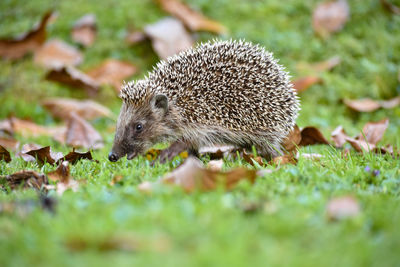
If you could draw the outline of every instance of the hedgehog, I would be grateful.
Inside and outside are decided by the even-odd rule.
[[[221,41],[213,40],[184,51],[158,63],[144,79],[125,83],[120,92],[123,102],[117,123],[116,132],[109,160],[114,162],[126,155],[128,160],[144,153],[155,144],[161,142],[170,142],[179,140],[186,145],[189,152],[196,155],[199,147],[225,144],[249,150],[254,147],[259,155],[270,159],[282,153],[281,143],[293,128],[300,108],[299,101],[288,74],[273,56],[262,47],[245,41]]]

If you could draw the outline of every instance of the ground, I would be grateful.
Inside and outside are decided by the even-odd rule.
[[[178,189],[160,186],[151,196],[138,191],[137,186],[141,181],[154,181],[177,166],[182,160],[178,158],[170,163],[153,167],[142,157],[129,161],[123,159],[114,164],[106,160],[113,140],[114,120],[98,119],[93,124],[105,139],[105,147],[92,153],[99,162],[82,161],[70,169],[72,176],[87,182],[77,192],[67,191],[60,197],[51,193],[57,201],[54,214],[35,205],[28,215],[0,213],[0,266],[131,266],[135,264],[146,266],[355,266],[395,266],[399,264],[400,233],[398,224],[400,220],[400,182],[399,159],[370,153],[360,154],[352,152],[347,159],[340,157],[341,151],[329,146],[304,147],[301,152],[316,152],[325,156],[319,161],[301,159],[297,165],[286,165],[274,172],[258,179],[254,185],[243,183],[230,192],[222,191],[187,194]],[[323,83],[315,85],[300,95],[302,107],[298,123],[301,127],[311,125],[318,126],[327,137],[337,125],[342,125],[352,135],[357,134],[366,122],[389,118],[390,125],[381,144],[389,143],[399,147],[400,108],[359,114],[351,111],[342,104],[342,98],[361,98],[388,99],[400,93],[397,77],[400,67],[400,17],[386,12],[377,1],[350,1],[350,18],[343,30],[324,40],[314,35],[311,25],[311,14],[318,1],[265,1],[191,0],[186,2],[193,8],[226,25],[230,32],[221,39],[245,39],[262,45],[272,52],[295,78],[305,75],[296,69],[298,62],[318,62],[339,54],[342,60],[341,65],[322,75]],[[84,50],[84,61],[80,68],[84,70],[110,57],[134,62],[141,70],[134,78],[141,78],[158,60],[148,41],[130,48],[123,40],[128,28],[140,28],[167,15],[152,1],[56,1],[31,1],[5,0],[0,2],[1,38],[15,36],[30,29],[46,10],[53,7],[58,13],[58,18],[49,28],[49,37],[72,42],[69,33],[74,21],[86,13],[96,13],[99,32],[95,45]],[[58,84],[43,80],[45,70],[32,64],[31,56],[16,62],[0,61],[0,120],[12,114],[18,117],[28,117],[40,124],[53,125],[58,123],[39,104],[42,97],[57,96],[84,98],[83,94]],[[361,213],[354,218],[334,222],[327,219],[326,206],[331,198],[350,194],[360,202]],[[55,168],[46,163],[43,167],[16,158],[10,163],[0,162],[0,176],[24,169],[46,172]],[[0,203],[37,201],[37,194],[34,190],[0,192]],[[118,113],[120,102],[111,88],[104,88],[96,100]],[[58,144],[50,138],[19,138],[22,143],[33,142],[50,146],[58,151],[67,152],[71,149]],[[253,168],[241,160],[225,161],[225,169],[240,165]],[[217,37],[209,33],[198,33],[198,41]],[[111,186],[110,181],[116,174],[124,177],[119,184]],[[366,166],[381,173],[376,177],[365,170]],[[248,206],[260,207],[250,212]]]

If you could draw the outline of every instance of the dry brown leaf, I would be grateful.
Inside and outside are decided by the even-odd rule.
[[[27,33],[20,36],[14,39],[4,39],[0,40],[0,57],[8,59],[18,59],[24,56],[28,53],[33,52],[41,46],[45,42],[46,38],[46,26],[50,20],[50,19],[54,18],[54,14],[52,11],[48,11],[43,16],[40,23]]]
[[[12,151],[16,151],[17,150],[19,146],[19,142],[15,139],[11,138],[6,138],[0,137],[0,145],[7,149]]]
[[[245,153],[247,152],[243,150],[241,154],[242,154],[243,159],[248,163],[253,166],[256,166],[255,162],[256,163],[260,166],[264,166],[265,165],[262,159],[263,158],[259,156],[255,157],[253,156],[255,155],[251,154]]]
[[[143,41],[147,39],[147,38],[146,34],[142,31],[134,30],[136,31],[133,31],[129,32],[125,38],[126,43],[130,45],[133,45]]]
[[[350,138],[349,137],[345,132],[342,126],[338,126],[331,134],[331,138],[334,142],[336,148],[341,148],[346,142],[346,138]]]
[[[62,153],[60,152],[52,152],[49,145],[45,147],[42,147],[29,150],[30,151],[21,152],[21,153],[29,155],[34,158],[33,159],[33,160],[37,160],[38,163],[42,165],[47,162],[48,163],[52,165],[58,160],[63,157]],[[25,161],[31,161],[30,159],[26,160],[26,157],[23,157]],[[24,148],[22,149],[27,149],[25,148]]]
[[[376,145],[369,143],[364,140],[355,139],[355,138],[348,137],[347,136],[346,141],[350,143],[353,148],[358,152],[364,152],[362,151],[369,152],[375,149],[376,147]]]
[[[76,152],[74,148],[73,151],[68,153],[67,155],[59,159],[58,158],[57,164],[59,164],[64,161],[68,161],[69,163],[73,165],[82,159],[86,159],[92,161],[98,162],[97,160],[93,160],[92,156],[90,151],[82,153],[80,152]]]
[[[1,145],[0,146],[0,160],[3,160],[8,163],[11,162],[11,156],[9,152]]]
[[[77,114],[81,117],[89,120],[104,117],[114,118],[113,112],[106,107],[94,101],[90,100],[80,100],[65,98],[49,98],[51,99],[46,99],[42,102],[42,106],[49,111],[54,117],[59,118],[64,120],[68,120],[71,112],[75,112]]]
[[[98,149],[104,146],[102,137],[88,122],[83,119],[73,111],[70,115],[70,119],[68,122],[67,129],[65,135],[65,144],[75,147],[81,147],[89,149]]]
[[[2,177],[5,181],[8,186],[13,190],[21,187],[25,189],[28,188],[33,188],[37,190],[41,190],[43,185],[44,186],[49,183],[48,182],[47,178],[44,174],[38,173],[34,171],[20,171],[13,174]]]
[[[380,108],[381,107],[379,103],[378,102],[368,98],[363,98],[365,99],[353,100],[345,99],[343,100],[345,105],[352,109],[356,111],[363,112],[371,112],[376,110]]]
[[[313,85],[321,82],[322,81],[321,78],[320,78],[316,76],[307,76],[298,79],[292,82],[293,84],[294,89],[298,92],[302,92],[306,90]]]
[[[213,171],[221,171],[224,163],[222,159],[218,159],[220,160],[213,160],[209,161],[208,166],[207,164],[207,168]]]
[[[387,0],[380,0],[380,2],[385,9],[390,12],[396,15],[400,15],[400,7],[395,5],[392,3],[391,3]]]
[[[288,152],[295,150],[297,148],[301,141],[301,133],[300,129],[296,124],[293,129],[285,139],[282,144],[282,147]]]
[[[62,41],[57,39],[47,41],[43,46],[36,50],[34,57],[34,62],[39,65],[49,68],[60,68],[64,66],[75,66],[81,63],[83,59],[82,55],[75,47],[71,46],[66,43]]]
[[[256,173],[254,170],[250,170],[243,168],[239,168],[226,172],[221,172],[205,169],[201,161],[195,158],[189,157],[183,164],[173,171],[162,178],[161,182],[165,184],[172,184],[180,187],[187,192],[192,192],[196,190],[207,191],[213,190],[220,186],[224,186],[225,189],[229,190],[233,188],[239,181],[244,180],[254,183],[256,177]],[[147,193],[152,191],[152,184],[147,182],[139,185],[138,189]]]
[[[382,138],[389,124],[389,119],[386,118],[382,120],[377,122],[368,122],[363,128],[362,132],[358,135],[357,139],[360,140],[365,141],[371,144],[376,145]]]
[[[331,199],[327,205],[326,209],[327,215],[330,220],[339,220],[354,217],[360,214],[361,210],[357,200],[353,197],[351,196],[342,196],[344,197],[339,197]]]
[[[380,101],[380,104],[382,108],[389,109],[394,108],[400,105],[400,96],[399,96],[392,98],[392,99]]]
[[[292,164],[296,165],[297,164],[297,160],[293,154],[291,153],[289,154],[284,154],[286,155],[276,157],[272,159],[269,163],[270,164],[281,165]]]
[[[301,130],[301,141],[299,145],[300,146],[305,146],[317,144],[329,144],[329,143],[323,135],[317,128],[310,126],[306,127]]]
[[[350,13],[348,4],[346,0],[339,0],[335,1],[330,1],[319,4],[316,8],[313,13],[313,19],[312,24],[315,32],[322,37],[327,37],[332,33],[340,31],[349,18]]]
[[[216,146],[201,147],[198,152],[199,152],[200,155],[207,155],[209,156],[211,160],[221,159],[229,155],[230,154],[236,153],[236,150],[234,146],[228,145],[214,145]]]
[[[47,80],[54,81],[67,85],[71,87],[85,89],[89,96],[93,96],[97,94],[99,90],[99,86],[98,82],[86,74],[82,72],[77,69],[70,66],[65,66],[65,67],[53,69],[47,73],[46,78]]]
[[[96,16],[93,14],[87,14],[82,17],[77,21],[76,21],[74,26],[71,32],[72,39],[76,42],[83,45],[87,47],[91,46],[94,42],[96,37],[97,31],[96,20]]]
[[[98,66],[87,71],[86,72],[90,77],[102,84],[107,84],[113,86],[117,94],[121,89],[123,80],[129,77],[137,72],[137,67],[129,62],[116,60],[117,59],[107,59],[102,63]]]
[[[220,23],[205,17],[205,16],[193,10],[178,0],[157,0],[163,9],[167,12],[181,20],[191,31],[208,31],[213,32],[219,34],[223,34],[227,32],[227,29]]]
[[[152,41],[152,45],[154,50],[161,59],[165,59],[191,47],[194,42],[190,34],[186,31],[184,27],[180,21],[173,18],[166,18],[159,21],[154,24],[149,25],[144,28],[145,33]]]
[[[179,155],[185,156],[185,155],[182,154],[186,152],[186,156],[182,158],[186,158],[188,157],[187,146],[186,144],[180,141],[177,141],[173,143],[167,148],[162,150],[158,150],[154,149],[147,152],[145,157],[150,160],[154,161],[158,158],[160,162],[161,163],[165,163],[165,162],[173,160],[173,158]]]
[[[53,181],[58,181],[57,185],[56,186],[56,191],[58,195],[62,195],[66,190],[70,189],[75,192],[78,190],[79,184],[77,181],[72,178],[70,174],[69,163],[68,161],[63,161],[57,168],[56,170],[47,174],[49,179]],[[52,187],[46,187],[49,189]]]
[[[26,137],[34,136],[32,137],[43,136],[52,136],[64,131],[66,129],[63,127],[47,127],[39,125],[36,124],[30,121],[24,120],[19,119],[14,117],[10,117],[12,118],[7,119],[12,127],[12,131]]]

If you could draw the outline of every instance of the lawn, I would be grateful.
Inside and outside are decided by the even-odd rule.
[[[243,182],[229,192],[222,190],[186,194],[182,189],[159,185],[150,195],[139,191],[137,186],[144,181],[154,181],[176,168],[184,160],[178,157],[169,163],[152,165],[144,156],[129,161],[124,158],[114,164],[106,159],[113,141],[115,120],[102,118],[92,122],[104,139],[105,147],[91,153],[98,162],[83,160],[71,167],[71,176],[83,182],[76,193],[69,189],[61,196],[49,190],[49,197],[56,201],[53,212],[42,208],[37,190],[0,191],[0,266],[302,266],[400,266],[400,162],[398,156],[351,152],[344,158],[341,150],[328,145],[310,146],[299,149],[301,153],[320,153],[323,157],[317,161],[303,158],[295,165],[261,167],[274,171],[256,179],[254,184]],[[302,62],[319,62],[338,55],[342,62],[332,70],[321,74],[322,81],[300,94],[302,109],[297,122],[300,127],[311,125],[318,127],[327,138],[339,124],[351,135],[358,134],[366,122],[389,118],[390,123],[381,143],[400,147],[400,107],[365,113],[353,112],[341,100],[368,97],[375,99],[389,99],[400,94],[400,16],[388,13],[377,0],[359,1],[349,0],[350,18],[342,30],[325,39],[316,36],[311,25],[312,11],[320,1],[289,0],[285,1],[191,0],[185,2],[195,9],[225,25],[230,31],[221,37],[203,31],[196,34],[198,43],[212,38],[231,39],[244,39],[264,46],[275,55],[295,79],[309,74],[295,67]],[[168,15],[152,0],[92,1],[1,0],[0,5],[0,38],[12,37],[28,31],[50,7],[58,12],[58,19],[48,26],[48,38],[59,38],[71,44],[70,30],[75,20],[90,12],[97,15],[98,36],[93,46],[82,50],[85,58],[79,68],[85,70],[109,58],[131,61],[140,69],[131,79],[142,78],[159,61],[149,41],[130,47],[124,41],[128,28],[141,28]],[[0,61],[0,121],[11,114],[19,118],[30,118],[36,123],[46,125],[60,124],[39,104],[44,97],[61,97],[86,98],[84,93],[44,79],[46,71],[33,63],[31,56],[16,61]],[[347,219],[334,221],[328,218],[326,208],[331,198],[352,195],[360,205],[360,213]],[[25,169],[45,173],[54,170],[55,166],[26,162],[12,153],[13,160],[9,163],[0,160],[0,177]],[[94,99],[118,114],[121,102],[111,87],[105,86]],[[16,137],[21,144],[33,142],[66,153],[72,150],[48,137]],[[224,170],[240,166],[252,169],[251,165],[240,159],[224,159]],[[109,184],[116,175],[124,177],[116,185]],[[11,203],[20,207],[7,211],[4,207]],[[204,157],[201,161],[208,162],[210,158]]]

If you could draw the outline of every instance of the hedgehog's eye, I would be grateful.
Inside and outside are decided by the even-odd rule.
[[[141,123],[137,123],[139,124],[136,124],[135,128],[136,132],[141,132],[143,128],[143,125]]]

